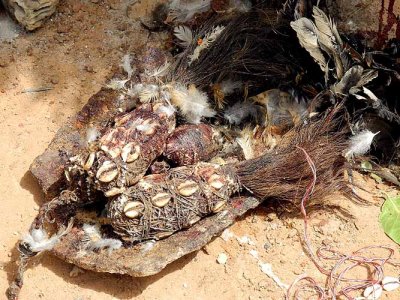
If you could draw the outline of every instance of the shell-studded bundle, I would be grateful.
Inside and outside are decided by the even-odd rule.
[[[85,145],[74,151],[66,152],[67,161],[62,167],[64,177],[55,198],[41,207],[29,233],[20,243],[21,262],[17,278],[10,288],[9,299],[15,299],[22,284],[22,275],[29,257],[46,250],[52,250],[72,228],[76,239],[65,257],[73,257],[78,261],[88,253],[133,249],[139,243],[150,240],[161,243],[175,233],[190,228],[209,215],[227,213],[234,196],[256,196],[261,201],[272,198],[288,203],[300,204],[305,193],[320,200],[327,194],[338,191],[351,192],[342,175],[348,159],[368,152],[376,134],[370,131],[361,114],[367,110],[382,122],[400,122],[396,110],[375,95],[380,89],[369,84],[378,76],[378,68],[390,85],[398,83],[397,73],[381,65],[371,63],[372,53],[367,60],[342,39],[333,21],[319,8],[313,8],[314,22],[306,17],[299,18],[296,1],[287,1],[273,22],[268,16],[269,11],[251,7],[250,1],[228,1],[232,7],[219,8],[211,12],[210,1],[195,1],[198,5],[177,5],[182,1],[170,1],[163,24],[170,24],[169,43],[156,50],[144,47],[143,52],[151,55],[128,54],[123,57],[121,69],[100,93],[112,95],[115,112],[92,127],[87,126]],[[347,116],[349,110],[358,112],[347,127],[339,116],[342,112]],[[100,105],[85,112],[88,119],[106,108]],[[350,130],[361,135],[348,140]],[[289,15],[293,9],[296,17]],[[53,235],[49,236],[51,224]]]

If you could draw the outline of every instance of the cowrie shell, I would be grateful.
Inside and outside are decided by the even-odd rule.
[[[123,193],[125,190],[125,188],[120,188],[114,187],[104,193],[106,197],[110,197]]]
[[[124,207],[124,210],[123,210],[126,217],[131,218],[138,218],[142,213],[144,209],[144,204],[138,201],[130,201],[132,202],[127,202]]]
[[[96,177],[99,181],[107,183],[107,182],[111,182],[118,174],[118,170],[116,164],[111,161],[105,161],[97,171],[96,173]]]
[[[212,210],[214,214],[215,213],[222,211],[225,207],[227,203],[227,201],[223,200],[224,201],[220,201],[216,203]]]
[[[400,282],[399,278],[387,276],[382,280],[382,285],[384,290],[388,291],[392,291],[400,287]]]
[[[166,206],[169,202],[171,199],[171,195],[167,193],[159,193],[152,197],[152,201],[153,205],[160,208]]]
[[[198,186],[196,182],[189,180],[180,184],[177,189],[180,195],[188,197],[192,195],[197,192],[199,187]]]
[[[94,152],[90,153],[83,167],[83,169],[87,171],[88,170],[91,168],[94,162],[96,156]]]
[[[134,161],[138,159],[140,154],[140,150],[141,150],[139,145],[135,145],[132,143],[128,143],[128,144],[124,146],[121,153],[121,157],[123,161],[129,163]]]
[[[219,190],[220,189],[224,186],[224,182],[222,180],[221,176],[217,174],[214,174],[210,176],[207,182],[208,182],[209,185],[215,189]]]

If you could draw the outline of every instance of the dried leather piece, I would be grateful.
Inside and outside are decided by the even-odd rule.
[[[153,247],[146,247],[144,243],[129,247],[123,247],[110,253],[106,249],[99,252],[91,252],[84,255],[79,255],[79,251],[84,243],[84,233],[80,225],[74,225],[73,229],[67,234],[62,239],[55,247],[52,251],[56,256],[68,262],[92,271],[125,274],[137,277],[149,276],[159,272],[172,262],[190,253],[200,249],[212,240],[213,237],[217,236],[237,219],[249,210],[258,206],[262,202],[252,197],[238,197],[231,199],[224,211],[201,220],[193,226],[185,230],[180,231],[167,238],[154,243]]]
[[[171,135],[168,139],[164,153],[167,159],[176,165],[182,166],[185,165],[191,165],[203,161],[207,161],[216,155],[218,151],[222,149],[222,139],[220,133],[216,129],[209,125],[205,124],[191,125],[193,124],[184,124],[186,125],[179,126]]]

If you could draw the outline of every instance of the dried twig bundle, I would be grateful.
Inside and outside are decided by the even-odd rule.
[[[190,227],[206,215],[223,210],[231,195],[239,191],[239,183],[232,167],[222,167],[214,164],[200,163],[196,165],[172,169],[166,173],[146,176],[139,181],[137,185],[128,189],[125,193],[110,201],[108,206],[109,214],[114,230],[126,241],[135,242],[150,239],[158,239],[166,237],[183,228]]]
[[[159,239],[169,235],[178,230],[192,225],[206,215],[220,211],[234,193],[239,191],[239,187],[244,187],[259,198],[264,199],[272,197],[283,200],[299,203],[310,181],[315,176],[314,171],[310,169],[304,153],[315,161],[317,179],[312,195],[317,198],[336,191],[346,189],[343,173],[345,161],[341,154],[348,146],[344,134],[332,132],[335,123],[331,123],[328,118],[321,121],[298,127],[286,134],[273,153],[267,153],[260,157],[239,163],[222,166],[212,164],[202,163],[193,166],[171,169],[163,174],[156,174],[144,177],[137,185],[130,188],[123,194],[109,203],[109,216],[115,231],[128,241],[134,242],[152,238]]]
[[[92,152],[89,149],[89,153],[75,157],[71,160],[71,164],[66,171],[66,176],[73,189],[77,187],[84,187],[88,193],[92,189],[104,192],[105,196],[110,197],[122,193],[126,187],[134,184],[143,176],[154,159],[161,155],[164,149],[165,141],[175,125],[175,121],[174,114],[170,115],[166,114],[162,104],[145,104],[140,106],[131,112],[125,114],[115,119],[114,126],[106,131],[96,144],[88,148],[95,148]]]

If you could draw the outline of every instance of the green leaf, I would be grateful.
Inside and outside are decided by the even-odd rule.
[[[400,245],[400,195],[393,197],[388,197],[382,207],[379,219],[385,233],[393,240]]]
[[[372,164],[368,161],[362,161],[361,164],[361,168],[365,170],[372,170]]]
[[[372,178],[378,183],[382,183],[383,182],[382,178],[377,175],[373,173],[371,173],[370,176]]]

